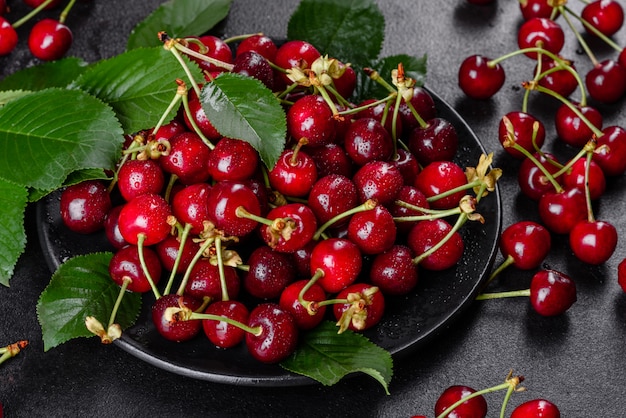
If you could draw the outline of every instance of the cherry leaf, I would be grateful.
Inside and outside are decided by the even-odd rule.
[[[369,62],[378,57],[381,50],[384,38],[385,20],[379,8],[373,0],[302,0],[288,22],[287,35],[288,40],[304,40],[313,44],[320,52],[350,63],[362,63]]]
[[[120,152],[123,138],[119,123],[110,107],[83,91],[53,88],[39,91],[11,101],[0,109],[0,177],[19,185],[44,190],[57,189],[71,172],[85,168],[113,168]]]
[[[286,138],[286,118],[285,113],[279,102],[272,92],[256,79],[233,73],[224,73],[203,87],[200,97],[201,103],[207,117],[221,135],[249,142],[259,153],[262,160],[269,169],[273,167],[284,149]]]
[[[158,32],[164,31],[173,38],[192,36],[198,36],[208,31],[228,15],[232,0],[172,0],[164,3],[134,28],[129,37],[127,44],[127,50],[134,49],[140,47],[146,47],[159,45]]]
[[[21,70],[10,75],[0,81],[0,90],[30,90],[34,91],[54,87],[66,87],[88,68],[88,64],[84,61],[78,58],[70,57],[58,60],[41,64]]]
[[[420,58],[402,54],[377,59],[371,63],[370,67],[378,72],[380,76],[390,84],[392,83],[391,71],[398,68],[398,64],[402,63],[405,73],[405,77],[413,78],[418,86],[422,86],[425,81],[427,70],[427,56],[425,55]],[[359,101],[368,98],[383,98],[390,93],[377,82],[372,80],[364,72],[360,72],[356,74],[358,78],[356,95]]]
[[[393,372],[393,361],[389,352],[374,344],[362,335],[349,331],[338,334],[334,323],[326,321],[313,330],[303,334],[303,338],[297,351],[279,365],[289,371],[307,376],[327,386],[333,385],[346,375],[357,372],[362,372],[376,379],[384,388],[385,392],[389,394],[388,388]]]
[[[0,212],[0,284],[9,286],[9,281],[13,274],[15,266],[19,257],[24,251],[26,243],[26,237],[24,225],[24,214],[27,203],[27,193],[25,188],[0,179],[0,206],[2,209]]]
[[[187,80],[186,73],[176,58],[168,51],[162,47],[158,48],[143,48],[130,51],[100,62],[81,75],[71,87],[81,89],[97,97],[112,107],[121,123],[125,133],[132,133],[155,126],[175,97],[177,89],[176,79]],[[196,82],[204,80],[199,68],[185,60]],[[169,110],[166,120],[170,120],[178,109],[175,107]]]
[[[111,313],[119,294],[120,288],[110,277],[108,271],[108,266],[113,254],[109,252],[104,252],[78,256],[70,259],[61,265],[53,275],[49,284],[40,296],[37,305],[37,311],[39,322],[41,326],[45,352],[73,338],[94,336],[87,329],[85,325],[85,317],[94,315],[106,328]],[[116,322],[124,329],[134,324],[139,314],[141,307],[141,295],[137,293],[125,292],[116,315]]]

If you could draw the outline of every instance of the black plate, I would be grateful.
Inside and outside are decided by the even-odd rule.
[[[387,298],[387,308],[381,324],[365,334],[371,341],[388,350],[397,359],[419,348],[439,334],[472,303],[482,282],[489,275],[497,250],[497,242],[501,226],[501,205],[499,191],[495,191],[480,202],[478,210],[486,220],[484,225],[469,221],[460,230],[467,247],[461,261],[452,269],[436,273],[420,272],[420,281],[415,291],[406,297]],[[244,344],[232,349],[224,350],[213,347],[207,339],[200,337],[190,342],[174,343],[165,340],[157,332],[152,324],[148,307],[154,299],[151,293],[146,295],[144,307],[136,325],[126,330],[115,344],[139,359],[168,371],[193,378],[227,384],[273,386],[302,385],[314,383],[311,379],[285,371],[278,365],[261,364],[248,354]],[[38,223],[40,242],[51,270],[55,271],[60,264],[72,256],[111,249],[104,234],[86,236],[73,233],[65,228],[59,214],[59,191],[38,202]],[[450,121],[458,131],[459,149],[456,160],[461,167],[476,166],[480,155],[485,152],[479,140],[456,111],[431,91],[439,116]]]

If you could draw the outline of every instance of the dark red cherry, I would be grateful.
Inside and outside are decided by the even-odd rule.
[[[387,206],[392,205],[398,193],[404,184],[404,179],[401,172],[393,163],[384,161],[372,161],[361,167],[354,175],[352,179],[356,187],[360,204],[370,199],[376,200],[379,204]]]
[[[119,169],[117,185],[121,195],[127,201],[141,194],[151,193],[158,194],[162,192],[165,181],[164,173],[158,163],[154,160],[128,160]]]
[[[199,249],[200,245],[191,239],[187,239],[181,251],[180,244],[180,240],[177,236],[169,235],[155,246],[155,250],[160,260],[163,267],[170,273],[176,266],[176,273],[184,273]],[[178,266],[174,265],[178,259]]]
[[[242,181],[251,178],[257,170],[260,159],[258,153],[250,143],[242,140],[224,137],[219,140],[209,155],[208,160],[208,168],[211,178],[215,181],[222,181],[226,180],[237,181]]]
[[[402,148],[396,150],[396,156],[390,160],[392,164],[396,166],[402,175],[405,185],[412,185],[421,168],[418,161],[415,156],[415,155],[408,151]]]
[[[170,141],[171,148],[169,154],[160,157],[159,162],[163,170],[168,173],[176,175],[182,184],[191,184],[204,182],[209,179],[208,160],[211,151],[198,135],[192,132],[184,132],[172,138]]]
[[[274,61],[277,66],[286,70],[293,68],[305,69],[309,68],[314,61],[321,56],[320,52],[310,43],[302,40],[292,40],[284,43],[279,47],[278,47]],[[287,86],[293,83],[287,78],[286,74],[280,72],[279,76]]]
[[[560,418],[561,416],[558,407],[550,401],[543,399],[534,399],[523,403],[516,407],[509,418]]]
[[[73,38],[72,33],[68,26],[54,19],[46,18],[37,22],[31,29],[28,40],[28,47],[32,54],[37,58],[44,61],[56,60],[62,58],[67,52],[71,46]]]
[[[254,78],[262,82],[267,88],[272,89],[274,88],[274,71],[268,61],[261,55],[253,51],[246,51],[248,52],[238,53],[234,61],[234,65],[232,72]]]
[[[524,154],[518,150],[513,148],[510,142],[514,142],[521,147],[534,154],[536,148],[541,148],[545,140],[545,128],[542,122],[529,113],[518,111],[513,111],[506,114],[500,121],[498,130],[499,140],[507,153],[515,158],[520,159],[525,158]]]
[[[597,142],[596,149],[593,156],[594,161],[598,163],[607,176],[617,176],[623,174],[626,170],[626,129],[619,126],[610,126],[602,129],[602,135],[597,138]]]
[[[623,291],[626,292],[626,258],[625,258],[618,264],[617,273],[618,279],[618,283]]]
[[[218,347],[223,348],[230,348],[239,344],[244,340],[246,333],[243,329],[235,325],[230,324],[225,321],[210,319],[202,319],[202,325],[203,331],[209,340]],[[241,302],[229,300],[230,301],[217,301],[210,304],[203,313],[227,318],[238,322],[244,325],[248,323],[249,312],[246,306]]]
[[[176,308],[184,307],[193,311],[198,310],[201,306],[201,301],[185,295],[181,296],[174,294],[169,294],[161,297],[154,302],[151,312],[152,320],[159,334],[168,340],[178,342],[188,341],[196,336],[200,333],[202,326],[202,321],[197,319],[191,320],[179,320],[166,317],[166,309],[171,307]]]
[[[423,212],[403,206],[397,202],[400,201],[421,208],[430,209],[430,205],[425,195],[417,187],[408,185],[409,186],[403,186],[396,197],[396,201],[391,208],[391,212],[394,218],[403,217],[410,217],[423,215]],[[396,222],[397,229],[399,233],[406,234],[419,220],[405,220]]]
[[[604,193],[606,189],[606,181],[604,173],[600,166],[594,161],[592,159],[588,166],[586,158],[580,158],[575,161],[570,170],[564,174],[563,183],[566,188],[572,188],[576,187],[584,191],[588,188],[591,200],[598,200]]]
[[[337,293],[355,281],[361,271],[362,263],[362,256],[356,244],[347,239],[339,238],[330,238],[320,241],[313,249],[310,262],[311,276],[315,275],[320,270],[324,275],[316,281],[327,293]]]
[[[587,207],[584,192],[577,188],[573,188],[562,191],[547,192],[543,194],[539,201],[538,208],[541,221],[550,231],[559,234],[567,234],[578,222],[587,218]]]
[[[408,246],[397,244],[386,251],[375,256],[369,272],[369,276],[371,284],[377,286],[383,294],[394,295],[403,295],[408,293],[414,289],[418,282],[418,270],[417,265],[413,262],[414,255]]]
[[[338,174],[349,178],[352,177],[354,169],[354,164],[341,145],[331,143],[322,146],[314,147],[308,147],[307,151],[314,161],[315,162],[319,178],[332,174]]]
[[[578,86],[577,78],[569,71],[563,67],[559,67],[559,63],[551,59],[543,58],[541,65],[541,73],[544,74],[539,80],[538,84],[543,87],[552,91],[564,97],[568,97],[575,91]],[[574,70],[576,70],[574,64],[570,62],[569,67]],[[537,72],[538,66],[534,67]]]
[[[119,249],[129,244],[124,240],[124,239],[119,230],[119,226],[118,222],[120,213],[123,205],[119,205],[111,208],[107,214],[104,221],[104,228],[105,234],[110,244],[116,249]]]
[[[368,162],[376,160],[387,160],[392,156],[393,150],[393,145],[391,136],[385,128],[378,120],[371,118],[357,118],[350,126],[344,136],[344,147],[348,155],[356,165],[362,166]]]
[[[207,297],[214,301],[217,300],[223,300],[223,296],[227,295],[229,299],[236,299],[239,295],[241,286],[241,282],[236,268],[225,265],[223,266],[224,278],[226,289],[222,289],[222,283],[218,266],[212,260],[205,258],[200,258],[192,267],[184,291],[186,295],[202,300]]]
[[[458,206],[460,200],[467,192],[464,190],[460,190],[447,196],[434,200],[430,199],[442,193],[467,185],[467,178],[463,169],[457,164],[451,161],[434,161],[423,168],[416,178],[414,185],[428,198],[431,207],[437,209],[448,209]]]
[[[599,63],[586,74],[585,79],[585,83],[589,96],[595,100],[602,103],[613,103],[619,100],[626,92],[626,67],[624,67],[616,61],[611,59],[607,59]]]
[[[306,138],[308,145],[313,147],[327,144],[335,141],[335,123],[331,109],[321,95],[307,95],[297,100],[287,111],[287,127],[289,135],[297,141],[302,138]]]
[[[557,55],[561,50],[564,44],[565,40],[564,32],[561,26],[553,20],[547,18],[535,17],[524,22],[518,30],[518,45],[520,49],[536,47],[541,47]],[[537,59],[538,53],[529,51],[524,54],[533,59]]]
[[[206,115],[206,114],[198,97],[191,93],[188,102],[191,117],[193,120],[193,124],[187,112],[184,112],[183,119],[188,130],[195,133],[194,123],[201,133],[210,141],[215,141],[221,138],[221,134],[219,132],[213,125]]]
[[[0,56],[6,55],[10,53],[14,50],[17,45],[18,41],[18,36],[16,31],[8,20],[1,16],[0,17]]]
[[[552,16],[554,9],[549,0],[524,0],[519,2],[520,10],[525,21],[536,17],[545,18],[549,18]]]
[[[253,51],[266,58],[269,62],[274,62],[277,50],[278,49],[274,41],[268,36],[261,34],[257,34],[248,37],[242,40],[237,47],[236,52],[236,56],[248,51]]]
[[[624,12],[621,4],[613,0],[594,0],[594,1],[587,3],[580,14],[581,18],[583,19],[605,36],[609,37],[616,33],[622,26],[624,21]],[[594,32],[585,26],[587,32],[595,35]]]
[[[395,243],[397,232],[394,220],[388,209],[381,205],[377,205],[373,209],[359,212],[352,215],[348,224],[348,238],[358,246],[362,253],[367,254],[377,254],[389,250]]]
[[[138,248],[132,245],[128,245],[114,253],[109,264],[108,270],[111,277],[114,282],[121,286],[126,278],[131,280],[127,288],[129,291],[143,293],[153,289],[143,269],[139,256]],[[160,280],[162,269],[159,258],[155,252],[149,248],[143,248],[143,255],[146,267],[154,285],[158,284]]]
[[[242,207],[248,212],[256,216],[260,216],[260,205],[257,197],[253,190],[245,184],[240,182],[222,181],[214,184],[208,198],[208,207],[211,220],[217,228],[223,230],[227,235],[244,236],[252,232],[257,226],[257,221],[237,215],[237,208]]]
[[[413,89],[412,96],[409,102],[420,118],[424,121],[428,121],[436,117],[437,113],[433,97],[424,87],[414,86]],[[420,126],[418,120],[412,112],[405,100],[402,100],[399,109],[399,114],[402,120],[403,132],[409,132],[419,126]]]
[[[621,66],[626,68],[626,48],[623,48],[620,53],[618,59],[618,61]]]
[[[407,244],[418,257],[420,256],[443,240],[452,230],[452,226],[445,219],[437,219],[433,220],[424,220],[417,223],[410,231],[407,238]],[[431,271],[441,271],[453,267],[462,257],[465,246],[463,240],[457,230],[451,236],[442,246],[426,257],[419,262],[419,266]]]
[[[482,55],[472,55],[464,60],[461,65],[458,72],[458,82],[459,86],[466,95],[471,98],[481,100],[487,99],[491,97],[499,91],[505,82],[505,71],[499,63],[490,63],[490,59]]]
[[[549,191],[555,191],[554,185],[534,161],[529,158],[523,159],[518,172],[518,184],[523,194],[528,197],[534,200],[539,200],[543,194]],[[558,172],[561,166],[554,155],[550,153],[543,152],[533,154],[537,161],[542,166],[552,175]],[[562,184],[562,175],[554,179],[558,184]]]
[[[254,358],[263,363],[278,363],[293,353],[296,348],[298,339],[298,329],[295,321],[292,315],[277,304],[273,303],[263,303],[255,307],[250,313],[248,322],[248,326],[252,328],[258,328],[259,333],[247,333],[245,341],[249,352]]]
[[[196,38],[191,38],[196,40],[188,43],[190,49],[227,64],[233,64],[233,55],[229,45],[219,38],[212,35],[206,35]],[[193,56],[189,57],[197,63],[204,72],[208,73],[225,71],[225,68]],[[199,41],[202,45],[198,45]]]
[[[164,239],[170,233],[171,227],[167,220],[171,214],[171,208],[162,196],[154,194],[145,194],[136,197],[124,205],[119,215],[118,221],[120,233],[127,242],[134,245],[138,244],[140,234],[144,237],[143,245],[147,246],[156,244]]]
[[[281,294],[279,301],[279,305],[285,310],[291,313],[295,320],[299,329],[304,330],[309,330],[314,328],[319,325],[324,318],[326,310],[326,305],[317,307],[315,313],[311,314],[299,300],[299,295],[302,290],[309,282],[309,280],[299,280],[288,285]],[[304,300],[310,302],[320,302],[326,300],[326,294],[321,286],[314,282],[303,295]]]
[[[391,135],[393,132],[393,108],[391,108],[384,103],[380,103],[373,105],[377,101],[374,99],[366,99],[358,104],[357,107],[366,107],[357,113],[355,117],[357,119],[365,118],[374,119],[381,123],[386,131]],[[400,137],[403,131],[402,118],[396,118],[396,137]]]
[[[358,206],[358,198],[356,186],[349,178],[338,174],[332,174],[321,178],[314,184],[308,196],[307,201],[308,205],[314,213],[320,225],[322,225],[336,216]],[[343,219],[334,224],[336,226],[347,223],[349,219]]]
[[[23,3],[30,7],[34,9],[38,7],[43,4],[46,0],[23,0]],[[58,7],[61,2],[61,0],[52,0],[51,2],[47,4],[44,8],[44,10],[48,10],[53,9],[56,7]]]
[[[243,278],[243,285],[247,292],[256,298],[265,299],[277,299],[288,285],[293,282],[296,276],[296,268],[292,258],[288,255],[274,250],[267,246],[259,246],[254,249],[248,259],[248,269]]]
[[[262,225],[260,229],[260,233],[264,241],[272,248],[277,251],[287,253],[292,253],[306,246],[313,237],[317,228],[317,220],[314,213],[307,205],[300,203],[289,203],[272,209],[267,215],[267,219],[274,222],[270,225]]]
[[[617,246],[618,236],[616,228],[610,222],[594,220],[595,221],[582,221],[576,224],[570,232],[569,237],[570,246],[576,257],[580,260],[586,263],[596,265],[606,262],[613,254]]]
[[[64,225],[73,231],[83,234],[89,234],[102,229],[107,215],[112,207],[111,199],[106,187],[102,182],[95,180],[90,180],[66,187],[61,193],[60,204],[60,212]]]
[[[336,299],[347,299],[348,303],[337,303],[333,305],[333,313],[340,327],[340,331],[347,329],[354,331],[362,331],[371,328],[379,323],[384,313],[385,307],[385,299],[383,294],[376,287],[366,283],[353,283],[337,294]]]
[[[414,128],[408,136],[408,148],[422,166],[425,166],[435,161],[449,161],[453,159],[458,149],[458,135],[456,130],[452,124],[447,120],[440,118],[433,118],[427,122],[427,126]]]
[[[463,402],[458,406],[447,416],[451,418],[485,418],[487,414],[487,403],[485,399],[482,395],[478,395]],[[438,416],[448,408],[462,399],[476,392],[473,388],[462,385],[453,385],[444,390],[435,403],[435,415]]]
[[[558,109],[554,118],[555,122],[555,126],[559,139],[567,144],[577,148],[581,148],[592,138],[593,132],[586,122],[566,104],[562,104]],[[572,105],[594,126],[598,129],[602,129],[603,118],[600,112],[596,109],[588,105],[583,106],[575,101]]]
[[[501,252],[505,259],[511,258],[513,265],[520,269],[527,270],[533,269],[539,267],[551,249],[551,236],[549,231],[544,226],[532,221],[520,221],[510,225],[502,232],[499,244]]]
[[[333,84],[338,94],[342,97],[346,99],[351,97],[356,87],[357,83],[357,77],[355,71],[351,65],[346,65],[345,63],[338,61],[338,66],[343,72],[340,77],[333,79]]]
[[[567,275],[561,272],[553,270],[541,270],[533,276],[530,287],[530,301],[533,308],[536,312],[543,316],[554,316],[562,314],[572,306],[577,301],[575,282]]]
[[[304,197],[308,195],[312,188],[318,177],[317,168],[314,160],[306,151],[302,150],[299,144],[293,149],[287,149],[282,152],[277,162],[267,175],[272,188],[285,196],[292,197]]]
[[[197,183],[185,187],[172,196],[171,202],[172,212],[178,222],[184,225],[191,225],[190,233],[194,235],[200,234],[205,228],[205,222],[209,221],[210,215],[208,205],[208,197],[211,191],[211,186],[207,183]]]

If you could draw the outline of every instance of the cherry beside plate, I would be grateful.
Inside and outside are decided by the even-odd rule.
[[[481,284],[489,274],[497,252],[497,243],[501,228],[501,201],[498,189],[479,202],[478,211],[485,219],[485,223],[468,222],[460,229],[466,248],[461,261],[454,268],[436,273],[421,271],[417,288],[408,296],[387,298],[386,312],[380,325],[364,333],[373,342],[389,351],[398,362],[407,354],[415,351],[443,332],[473,301]],[[213,382],[247,386],[266,386],[271,387],[312,384],[315,380],[286,371],[279,366],[259,363],[248,354],[244,344],[229,350],[217,349],[203,336],[184,343],[173,343],[162,338],[152,324],[149,314],[153,297],[151,293],[145,295],[143,309],[135,325],[124,331],[123,336],[114,343],[132,355],[150,364],[180,375]],[[37,208],[38,228],[40,242],[50,269],[54,272],[61,263],[74,256],[99,251],[112,251],[103,233],[86,236],[74,233],[65,228],[59,214],[60,193],[56,191],[40,201]],[[478,138],[455,110],[429,89],[440,117],[446,119],[455,126],[459,139],[459,149],[455,161],[463,167],[476,165],[481,154],[486,153]]]

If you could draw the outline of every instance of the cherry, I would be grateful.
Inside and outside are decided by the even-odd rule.
[[[460,67],[458,73],[458,82],[459,86],[466,95],[471,98],[481,100],[487,99],[491,97],[499,91],[505,82],[505,71],[499,63],[492,64],[489,58],[481,55],[473,55],[465,58]]]
[[[292,68],[307,69],[315,60],[321,56],[320,52],[310,43],[302,40],[291,40],[282,44],[277,50],[274,62],[278,67],[287,70]],[[280,79],[287,85],[293,84],[284,73],[279,72]]]
[[[415,288],[418,282],[418,270],[417,266],[413,261],[414,256],[410,248],[404,245],[396,244],[386,251],[375,256],[370,269],[369,276],[371,284],[377,286],[383,294],[394,295],[405,295]]]
[[[233,63],[233,55],[229,45],[219,38],[212,35],[206,35],[196,38],[189,38],[195,40],[195,42],[189,42],[188,47],[192,50],[200,53],[206,56],[222,62],[222,63],[231,64]],[[225,68],[193,56],[189,57],[196,62],[205,73],[220,72],[224,71]],[[197,45],[199,41],[203,45]]]
[[[412,87],[412,95],[409,101],[410,104],[423,121],[428,121],[436,117],[437,112],[433,97],[425,88],[417,86]],[[401,116],[403,131],[408,132],[421,125],[418,120],[413,114],[407,102],[403,99],[401,102],[399,109],[399,115]]]
[[[626,67],[626,48],[623,48],[620,53],[618,57],[618,61],[619,63],[622,67]]]
[[[330,143],[335,140],[335,123],[331,109],[321,95],[305,95],[294,102],[287,112],[287,127],[289,135],[296,140],[306,138],[308,145],[314,147]]]
[[[258,168],[260,159],[258,153],[250,143],[242,140],[224,137],[219,140],[209,155],[208,162],[208,167],[211,178],[215,181],[221,181],[228,180],[239,181],[246,180],[252,177]]]
[[[618,265],[617,271],[618,279],[618,283],[624,292],[626,292],[626,258],[624,258]]]
[[[608,222],[595,220],[578,222],[569,233],[569,240],[570,246],[575,256],[580,260],[586,263],[596,265],[602,264],[612,256],[617,246],[618,236],[616,228]]]
[[[591,200],[598,200],[606,190],[606,181],[604,173],[600,166],[593,160],[588,164],[586,158],[578,158],[573,164],[569,171],[564,174],[563,183],[566,188],[572,188],[576,187],[580,189],[584,192],[586,187],[588,188]],[[587,164],[589,166],[587,174]]]
[[[299,329],[304,330],[309,330],[314,328],[322,322],[326,311],[326,305],[318,306],[314,312],[309,312],[299,300],[300,293],[310,280],[298,280],[288,285],[280,295],[279,304],[282,308],[292,314]],[[304,300],[312,302],[320,302],[326,300],[326,294],[322,287],[317,283],[313,283],[303,294]]]
[[[365,108],[356,114],[357,119],[367,118],[370,119],[374,119],[381,123],[389,134],[392,134],[393,130],[393,112],[386,103],[380,103],[373,105],[377,101],[374,99],[367,99],[359,103],[358,108]],[[396,137],[401,136],[403,131],[402,118],[396,118]]]
[[[277,51],[278,48],[273,40],[268,36],[261,34],[256,34],[243,39],[236,48],[236,56],[248,51],[253,51],[259,54],[271,62],[274,62]]]
[[[130,201],[126,203],[120,212],[118,220],[119,228],[121,234],[126,241],[131,244],[137,245],[140,240],[141,235],[143,238],[143,245],[147,246],[156,244],[164,239],[170,232],[171,227],[168,222],[171,212],[170,207],[162,196],[154,194],[145,194],[136,197]]]
[[[109,242],[115,249],[119,249],[126,246],[128,244],[120,233],[118,221],[120,212],[124,205],[118,205],[111,208],[108,212],[105,218],[103,225],[106,237]]]
[[[33,26],[29,35],[28,44],[29,49],[36,58],[46,61],[56,60],[64,56],[70,48],[73,38],[72,33],[68,26],[54,19],[46,18],[36,23]]]
[[[121,286],[126,278],[131,280],[127,287],[128,290],[133,292],[144,293],[153,289],[150,280],[156,285],[159,281],[161,276],[162,268],[158,254],[149,248],[143,248],[143,255],[145,263],[150,279],[146,275],[140,261],[139,252],[137,246],[129,245],[120,249],[114,253],[109,264],[108,270],[111,277],[114,282]]]
[[[607,59],[599,63],[588,72],[585,78],[585,83],[590,97],[602,103],[613,103],[620,99],[626,91],[626,67],[624,67],[616,61],[611,59]]]
[[[223,181],[214,184],[208,197],[208,207],[210,219],[218,229],[223,230],[226,235],[243,236],[247,235],[253,231],[257,225],[257,221],[239,216],[236,210],[241,207],[249,213],[258,216],[260,215],[260,206],[258,198],[252,189],[247,185],[241,182]]]
[[[487,403],[485,399],[482,395],[478,395],[463,402],[450,412],[447,416],[450,418],[482,418],[486,417],[487,411]],[[453,385],[444,390],[435,403],[435,415],[438,416],[452,405],[476,392],[473,388],[462,385]]]
[[[67,187],[61,192],[60,205],[60,212],[64,225],[73,231],[83,234],[89,234],[102,229],[107,215],[112,207],[111,199],[106,187],[102,182],[95,180],[88,180]]]
[[[503,263],[513,263],[518,269],[528,270],[536,268],[541,264],[549,252],[551,247],[551,236],[549,231],[544,226],[532,221],[519,221],[509,226],[502,232],[499,245],[501,252],[505,259],[510,260]]]
[[[543,57],[541,65],[541,72],[545,74],[539,79],[538,84],[543,87],[555,92],[564,97],[568,97],[575,91],[578,86],[577,78],[569,71],[564,68],[553,70],[555,68],[559,67],[560,63],[554,60]],[[575,70],[575,66],[570,63],[569,67]],[[538,64],[535,69],[537,72]]]
[[[622,7],[618,2],[611,0],[594,0],[593,2],[587,3],[581,12],[581,18],[583,19],[602,34],[608,37],[613,35],[622,27],[624,20],[624,12]],[[594,34],[594,32],[585,26],[588,33]]]
[[[164,155],[159,158],[159,162],[163,170],[168,173],[176,175],[182,184],[188,184],[201,183],[209,179],[208,160],[211,151],[198,135],[192,132],[184,132],[173,137],[170,141],[171,148],[168,155]]]
[[[534,274],[531,281],[530,290],[530,301],[532,306],[536,312],[543,316],[554,316],[562,314],[574,304],[577,298],[575,282],[567,275],[561,272],[554,270],[542,270]]]
[[[232,72],[235,73],[255,78],[263,83],[267,88],[272,89],[274,88],[274,71],[267,60],[267,59],[258,53],[253,51],[247,51],[236,55]]]
[[[425,253],[438,244],[452,231],[452,227],[445,219],[435,219],[433,220],[424,220],[419,222],[412,228],[407,237],[407,244],[415,254],[419,256]],[[462,257],[464,249],[464,242],[458,231],[455,231],[447,241],[439,248],[427,256],[421,259],[419,265],[428,270],[439,271],[453,267]]]
[[[18,41],[18,36],[16,31],[13,27],[11,23],[0,15],[0,56],[6,55],[10,53],[14,50],[17,45]]]
[[[513,142],[531,153],[535,151],[535,146],[538,150],[542,146],[545,140],[545,128],[542,122],[529,113],[521,111],[511,111],[504,116],[499,123],[498,133],[500,142],[508,154],[518,159],[522,159],[526,157],[522,152],[514,148],[510,143]]]
[[[203,331],[209,340],[218,347],[223,348],[230,348],[239,344],[245,339],[246,331],[241,328],[223,321],[212,319],[202,319],[202,325]],[[206,309],[204,313],[210,315],[221,316],[244,324],[248,322],[249,312],[246,306],[242,302],[230,301],[217,301],[210,304]]]
[[[318,241],[312,240],[302,248],[298,250],[291,254],[296,268],[297,273],[297,277],[305,277],[310,275],[310,259],[313,248],[316,246],[317,242]]]
[[[362,263],[362,257],[357,245],[348,239],[338,238],[331,238],[320,241],[312,250],[310,263],[311,275],[322,275],[316,281],[327,293],[336,293],[342,290],[355,281],[361,271]]]
[[[293,149],[287,149],[282,152],[273,168],[268,172],[268,177],[271,187],[283,195],[291,197],[303,197],[308,195],[318,177],[317,168],[313,159],[309,154],[300,148],[307,141],[299,141],[298,145]]]
[[[509,418],[561,418],[560,412],[556,405],[551,402],[544,399],[534,399],[523,403],[516,407]]]
[[[184,273],[200,247],[199,244],[191,240],[186,240],[181,252],[180,243],[180,239],[174,235],[169,235],[163,240],[156,244],[155,249],[163,267],[166,270],[170,272],[176,268],[176,273]],[[175,265],[177,261],[179,265]]]
[[[314,161],[315,162],[319,178],[332,174],[338,174],[347,177],[351,177],[353,173],[353,168],[354,164],[347,154],[342,146],[334,143],[325,144],[325,145],[312,148],[307,148],[307,151]]]
[[[292,315],[277,304],[273,303],[263,303],[256,306],[250,313],[248,322],[248,326],[252,328],[259,328],[259,333],[247,333],[245,339],[247,348],[253,357],[263,363],[278,363],[294,352],[297,345],[298,337],[298,329],[295,321]]]
[[[554,7],[551,5],[549,0],[524,0],[519,2],[520,10],[522,14],[524,20],[529,20],[536,17],[545,18],[550,18],[554,11]]]
[[[416,176],[418,175],[421,168],[414,154],[402,148],[396,150],[396,156],[391,160],[392,164],[396,166],[400,172],[404,180],[404,184],[408,185],[412,185]]]
[[[430,205],[424,193],[420,191],[417,187],[408,185],[409,186],[403,186],[398,193],[396,203],[391,208],[391,212],[394,218],[410,217],[423,215],[423,212],[405,206],[398,203],[401,202],[417,207],[426,209],[430,209]],[[397,231],[400,233],[405,234],[419,221],[415,220],[403,221],[397,222]]]
[[[274,250],[267,246],[259,246],[253,250],[248,259],[248,270],[243,279],[243,285],[247,292],[253,296],[260,299],[270,299],[279,298],[284,289],[296,278],[296,269],[292,258],[286,254]]]
[[[618,126],[610,126],[602,129],[602,135],[598,137],[595,152],[594,150],[593,160],[598,163],[607,176],[617,176],[623,174],[626,170],[626,129]]]
[[[559,138],[564,142],[576,148],[581,148],[592,138],[593,132],[589,126],[566,104],[562,104],[557,110],[554,117],[556,130]],[[602,129],[603,118],[600,112],[595,108],[588,105],[584,106],[574,101],[572,105],[594,126],[598,129]]]
[[[292,253],[304,247],[313,237],[317,228],[317,221],[314,213],[307,205],[300,203],[289,203],[272,209],[267,215],[267,219],[270,224],[265,224],[261,226],[260,233],[263,239],[270,247],[279,252]]]
[[[546,50],[554,54],[558,54],[561,50],[564,44],[565,38],[563,29],[559,24],[549,18],[535,17],[524,22],[518,30],[518,45],[520,49],[538,47],[542,47]],[[524,54],[533,59],[537,58],[537,52],[532,51],[528,51]]]
[[[448,161],[452,160],[456,153],[458,148],[458,135],[456,130],[450,122],[441,118],[433,118],[427,122],[426,126],[416,128],[411,131],[407,140],[409,149],[421,165],[425,166],[435,161]]]
[[[333,313],[339,324],[341,332],[347,329],[354,331],[362,331],[371,328],[379,323],[384,313],[385,307],[385,300],[383,295],[376,287],[366,283],[355,283],[350,285],[337,294],[336,299],[339,300],[345,299],[346,303],[335,303],[333,306]]]
[[[577,188],[572,188],[567,190],[557,191],[550,191],[543,194],[539,201],[538,208],[541,221],[550,231],[559,234],[568,234],[578,222],[587,218],[587,206],[584,192]]]
[[[356,186],[350,179],[342,175],[336,174],[331,174],[321,178],[313,185],[307,199],[307,204],[312,210],[320,224],[324,224],[333,218],[349,210],[358,205],[358,198]],[[341,219],[332,226],[339,226],[348,222],[348,219]]]
[[[390,206],[394,201],[404,182],[403,176],[397,167],[390,162],[382,161],[373,161],[366,164],[356,171],[352,179],[357,189],[360,204],[371,199],[376,200],[380,205]]]
[[[158,163],[154,160],[128,160],[120,168],[118,175],[117,186],[124,200],[129,201],[139,195],[148,193],[159,194],[163,189],[165,181],[164,174]]]
[[[464,170],[457,164],[451,161],[435,161],[424,167],[415,179],[414,185],[428,198],[431,207],[437,209],[448,209],[458,206],[460,199],[465,195],[466,191],[460,190],[441,198],[434,200],[432,198],[440,194],[454,190],[467,184],[467,179]]]
[[[348,238],[358,246],[362,253],[367,254],[377,254],[388,250],[394,245],[396,238],[396,228],[394,220],[388,209],[380,205],[376,205],[373,209],[358,212],[352,215],[348,225]]]
[[[211,186],[206,183],[197,183],[185,187],[179,191],[172,197],[171,202],[172,212],[178,222],[184,225],[190,224],[190,234],[199,235],[205,228],[205,222],[210,219],[210,215],[208,205],[208,197],[211,191]]]
[[[205,137],[210,141],[215,141],[221,138],[221,135],[208,118],[202,106],[200,99],[194,93],[190,93],[188,101],[189,113],[191,115],[191,119],[187,112],[183,112],[183,118],[185,125],[190,131],[195,132],[194,124]]]
[[[233,299],[237,298],[240,292],[241,282],[237,271],[234,267],[223,265],[224,281],[227,289],[222,289],[222,282],[220,275],[219,267],[208,258],[200,258],[191,268],[188,279],[184,289],[184,294],[192,297],[201,300],[207,297],[214,301],[224,300],[223,296],[227,294],[229,299]]]
[[[351,97],[356,87],[357,83],[357,78],[355,70],[350,65],[346,65],[345,63],[338,61],[339,70],[344,72],[337,78],[333,78],[333,83],[335,90],[341,97],[346,98]]]
[[[350,126],[344,136],[344,146],[347,154],[357,166],[362,166],[368,162],[376,160],[387,160],[393,155],[393,145],[391,136],[382,124],[378,120],[371,118],[357,118]]]
[[[193,311],[200,309],[202,304],[199,300],[186,295],[168,294],[159,298],[153,303],[151,313],[152,320],[158,333],[167,340],[178,342],[188,341],[196,336],[200,333],[202,326],[202,321],[197,319],[189,320],[178,320],[166,317],[166,308],[176,308],[185,307]]]
[[[555,191],[554,185],[546,176],[533,160],[529,158],[523,159],[518,172],[518,183],[523,194],[528,197],[534,200],[539,200],[543,194],[549,191]],[[560,165],[553,154],[545,152],[533,154],[538,163],[542,166],[552,175],[559,171]],[[554,179],[559,185],[563,177],[560,176]]]

